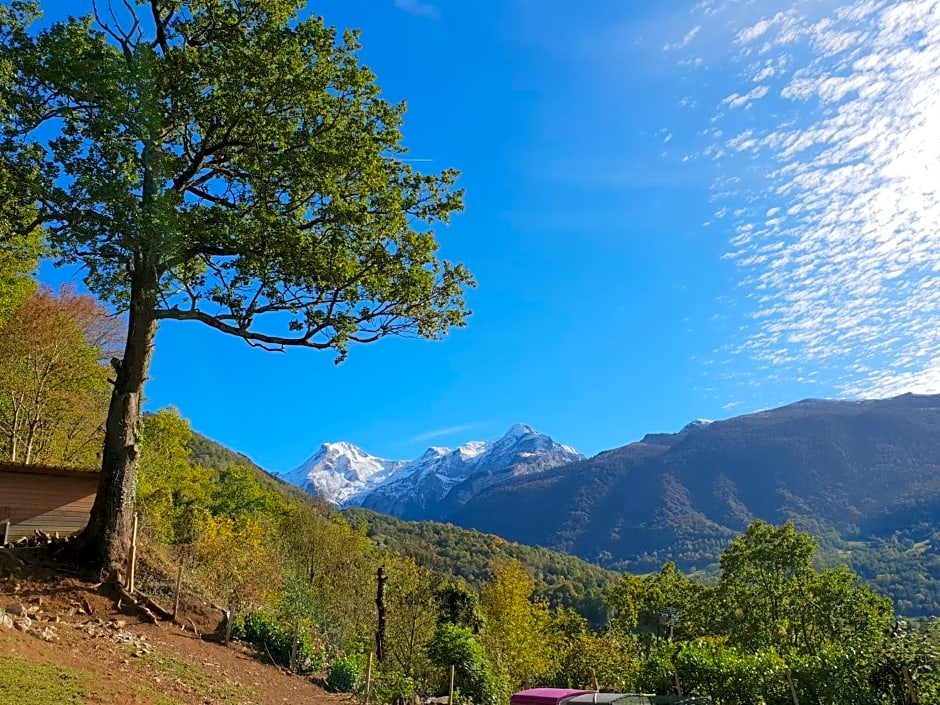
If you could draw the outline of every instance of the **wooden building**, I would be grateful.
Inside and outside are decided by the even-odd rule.
[[[96,494],[100,473],[96,470],[87,470],[4,463],[0,463],[0,534],[8,521],[8,541],[14,541],[24,536],[32,536],[36,528],[49,533],[58,532],[60,536],[76,533],[84,528],[87,523]]]

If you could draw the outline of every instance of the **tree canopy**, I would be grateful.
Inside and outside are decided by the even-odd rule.
[[[56,258],[88,266],[88,285],[98,296],[126,309],[135,277],[146,266],[156,319],[196,320],[259,345],[278,347],[295,344],[335,350],[342,356],[350,342],[368,342],[390,333],[415,333],[433,338],[463,321],[462,287],[471,282],[464,267],[436,260],[437,243],[429,224],[446,220],[463,205],[452,169],[430,176],[417,173],[404,161],[401,128],[405,107],[382,99],[374,75],[357,61],[358,33],[348,31],[340,37],[318,17],[301,18],[302,3],[295,0],[154,2],[141,3],[125,27],[100,16],[69,19],[34,34],[26,32],[38,11],[35,2],[13,2],[0,14],[0,57],[8,68],[0,97],[4,112],[3,151],[4,171],[23,184],[29,202],[36,204]],[[261,325],[263,314],[282,314],[274,324]],[[61,127],[58,132],[40,129],[53,120]]]

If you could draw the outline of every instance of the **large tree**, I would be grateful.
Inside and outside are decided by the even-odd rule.
[[[318,17],[305,15],[301,0],[138,0],[93,7],[92,15],[33,30],[39,5],[21,0],[0,6],[0,110],[3,114],[0,168],[36,208],[53,254],[61,262],[84,264],[88,288],[129,317],[124,356],[114,359],[114,383],[106,427],[100,489],[82,543],[94,565],[113,576],[125,559],[134,499],[138,415],[159,321],[195,321],[270,350],[296,346],[335,351],[342,360],[350,344],[399,334],[435,338],[465,321],[463,290],[473,281],[464,267],[440,260],[432,226],[463,207],[454,170],[424,176],[408,166],[400,132],[405,106],[384,101],[372,73],[358,62],[358,34],[348,31],[340,37]]]

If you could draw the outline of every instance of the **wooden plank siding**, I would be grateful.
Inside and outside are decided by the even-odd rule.
[[[60,536],[75,533],[84,528],[87,523],[97,490],[99,472],[16,465],[0,463],[0,523],[10,520],[9,540],[14,541],[23,536],[32,536],[36,528],[49,533],[58,532]]]

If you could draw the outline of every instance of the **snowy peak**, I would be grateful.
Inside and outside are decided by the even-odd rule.
[[[531,427],[523,423],[516,423],[503,435],[502,439],[515,438],[520,438],[528,435],[537,434],[537,432]]]
[[[584,459],[575,449],[558,443],[524,423],[513,424],[503,436],[491,441],[471,441],[456,448],[431,447],[413,461],[393,461],[377,457],[350,443],[326,443],[304,463],[283,476],[285,480],[341,506],[363,506],[407,518],[430,514],[445,499],[460,504],[483,489],[510,477],[538,472]]]
[[[353,444],[345,442],[323,443],[318,450],[302,464],[284,475],[285,480],[334,503],[343,504],[350,502],[355,496],[385,480],[403,465],[402,461],[387,460],[370,454]]]

